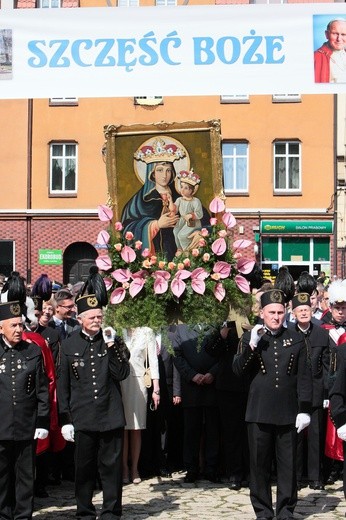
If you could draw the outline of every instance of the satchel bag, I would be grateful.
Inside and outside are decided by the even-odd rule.
[[[148,348],[147,346],[146,351],[145,365],[144,378],[144,384],[146,388],[150,388],[152,385],[151,371],[149,366],[148,363]]]

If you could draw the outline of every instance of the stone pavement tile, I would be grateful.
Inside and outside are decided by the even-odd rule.
[[[171,479],[157,477],[145,480],[138,485],[129,484],[123,488],[123,520],[189,520],[193,519],[200,520],[255,520],[249,497],[249,492],[248,488],[237,491],[230,491],[226,483],[214,484],[204,480],[198,481],[194,484],[185,484],[183,481],[184,473],[175,473]],[[296,520],[345,520],[346,504],[342,490],[341,481],[323,491],[314,491],[304,487],[299,493],[299,499],[295,514]],[[63,481],[62,486],[47,488],[51,497],[44,499],[36,499],[34,516],[34,520],[70,520],[75,519],[75,503],[73,483]],[[94,497],[94,502],[98,511],[102,502],[102,492],[98,491]],[[275,486],[273,486],[273,497],[275,502]]]

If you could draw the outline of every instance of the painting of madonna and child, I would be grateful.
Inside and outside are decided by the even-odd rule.
[[[209,225],[210,215],[207,208],[213,197],[221,194],[222,163],[220,147],[220,134],[219,121],[194,123],[147,125],[124,127],[106,127],[105,134],[108,140],[107,147],[107,173],[110,196],[116,210],[117,218],[123,223],[123,232],[131,231],[136,239],[142,241],[142,249],[148,248],[151,254],[163,254],[168,261],[185,251],[188,251],[198,243],[200,230]],[[115,150],[113,158],[109,157],[111,150]],[[165,128],[160,132],[158,126]]]

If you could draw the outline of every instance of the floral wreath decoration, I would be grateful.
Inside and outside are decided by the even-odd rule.
[[[122,222],[113,222],[113,210],[105,205],[99,205],[98,210],[99,219],[108,224],[108,228],[99,232],[97,239],[98,246],[107,250],[107,254],[100,254],[96,260],[97,266],[102,273],[109,297],[105,320],[107,324],[120,328],[147,326],[157,330],[171,324],[181,322],[189,325],[204,324],[214,326],[223,322],[229,316],[230,308],[248,314],[252,301],[250,286],[245,276],[253,270],[256,263],[243,257],[242,250],[252,244],[251,240],[241,239],[233,241],[233,229],[236,224],[236,220],[232,213],[225,211],[224,201],[216,196],[208,206],[212,215],[209,226],[200,230],[197,246],[168,261],[161,255],[151,255],[149,249],[142,249],[142,241],[136,240],[132,232],[123,232]]]

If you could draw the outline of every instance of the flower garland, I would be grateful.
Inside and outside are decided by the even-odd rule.
[[[97,267],[102,271],[109,296],[109,303],[106,315],[106,322],[118,328],[148,326],[156,330],[171,323],[181,321],[188,324],[202,323],[216,325],[227,319],[231,307],[244,311],[251,304],[250,285],[243,275],[250,274],[256,262],[243,258],[242,250],[251,245],[251,241],[243,239],[232,241],[233,229],[236,224],[236,218],[229,212],[225,212],[225,203],[217,196],[210,204],[209,208],[212,214],[209,227],[200,230],[193,248],[189,251],[182,252],[171,261],[166,261],[163,255],[151,255],[149,249],[142,249],[142,243],[130,232],[122,233],[123,229],[121,222],[113,222],[113,212],[108,206],[102,205],[97,208],[100,220],[108,223],[108,230],[102,230],[98,235],[97,242],[99,246],[107,249],[107,253],[99,256],[96,260]]]

